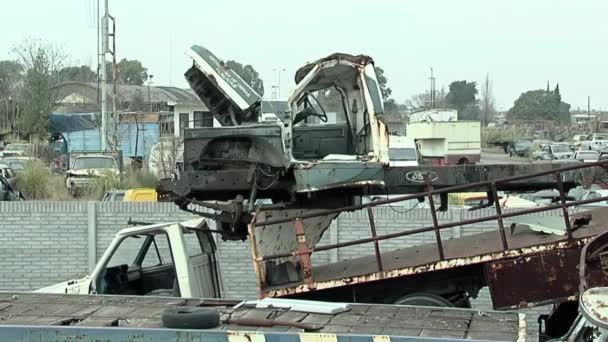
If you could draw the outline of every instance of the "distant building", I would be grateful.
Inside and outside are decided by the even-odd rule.
[[[117,110],[121,115],[129,113],[129,117],[134,118],[135,113],[145,114],[158,113],[158,121],[161,135],[169,133],[179,136],[184,127],[213,127],[213,118],[207,108],[192,90],[173,87],[154,86],[118,85],[116,102]],[[97,83],[67,82],[57,86],[59,108],[54,112],[59,114],[82,113],[97,113],[101,112],[100,99],[101,95]],[[107,102],[106,109],[109,113],[112,109],[112,88],[110,85],[107,89]]]

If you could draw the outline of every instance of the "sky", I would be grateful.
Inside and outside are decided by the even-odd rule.
[[[394,99],[400,103],[429,88],[430,67],[434,69],[437,89],[455,80],[476,81],[479,85],[489,73],[498,110],[508,110],[520,94],[528,90],[546,88],[547,80],[552,88],[559,82],[562,99],[576,108],[586,109],[588,95],[593,109],[608,110],[608,94],[606,84],[608,76],[608,0],[519,0],[503,1],[481,0],[393,0],[360,1],[356,0],[316,0],[300,1],[278,0],[233,0],[211,1],[189,0],[109,0],[110,13],[117,19],[117,58],[139,59],[154,77],[153,84],[188,87],[183,75],[192,63],[184,53],[193,44],[205,46],[220,58],[253,65],[264,81],[266,95],[271,96],[271,86],[280,84],[280,97],[287,97],[294,84],[294,72],[306,62],[337,52],[370,55],[385,72]],[[48,1],[20,0],[3,3],[3,18],[0,23],[0,59],[14,59],[10,49],[25,39],[39,38],[57,45],[70,55],[70,64],[96,65],[97,44],[96,27],[97,0],[62,0]]]

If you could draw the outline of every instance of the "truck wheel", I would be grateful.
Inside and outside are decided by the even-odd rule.
[[[162,321],[163,327],[177,329],[209,329],[217,327],[220,322],[220,316],[218,310],[215,308],[201,307],[195,307],[177,306],[165,309],[162,313]]]
[[[448,300],[438,295],[427,293],[413,293],[400,298],[395,301],[394,304],[403,305],[431,306],[442,307],[454,307],[454,304]]]

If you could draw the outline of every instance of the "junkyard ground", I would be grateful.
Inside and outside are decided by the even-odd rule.
[[[507,154],[501,149],[483,149],[481,153],[481,163],[484,164],[524,164],[532,162],[528,158],[516,157],[511,157]]]

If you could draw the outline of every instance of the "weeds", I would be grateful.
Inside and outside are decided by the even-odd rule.
[[[17,188],[20,190],[27,200],[54,200],[59,201],[74,200],[67,189],[65,182],[65,176],[60,176],[50,175],[48,167],[39,160],[33,160],[27,162],[23,171],[17,175]],[[154,188],[156,184],[156,177],[152,174],[148,172],[140,170],[130,170],[121,176],[108,172],[100,177],[96,177],[91,183],[80,195],[79,200],[91,200],[95,201],[100,199],[106,191],[113,189]]]
[[[25,165],[24,170],[17,175],[17,186],[26,199],[44,199],[48,198],[50,193],[48,187],[50,175],[48,170],[43,163],[37,160],[27,161]]]
[[[152,174],[148,172],[140,170],[129,170],[121,176],[114,173],[109,172],[99,177],[95,178],[93,182],[85,189],[81,197],[90,200],[99,200],[107,190],[116,189],[148,188],[154,188],[156,185],[156,177]]]

